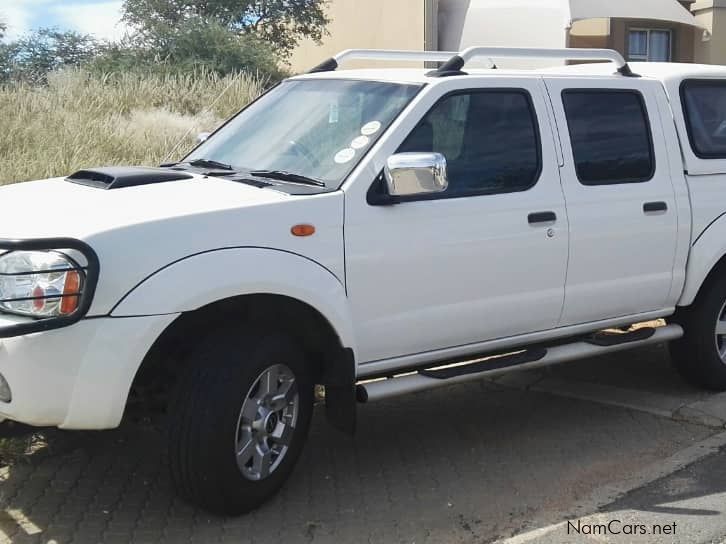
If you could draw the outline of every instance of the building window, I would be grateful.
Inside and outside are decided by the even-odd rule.
[[[672,59],[672,30],[632,29],[629,31],[628,52],[629,61],[670,62]]]

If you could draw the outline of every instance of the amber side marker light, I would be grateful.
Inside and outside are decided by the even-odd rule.
[[[81,291],[81,278],[79,272],[75,271],[69,271],[67,275],[63,293],[64,296],[60,305],[60,315],[70,315],[78,309],[79,301],[79,296],[73,296]]]
[[[299,224],[291,227],[291,232],[294,236],[299,237],[307,237],[311,236],[315,234],[316,230],[314,226],[309,224]]]

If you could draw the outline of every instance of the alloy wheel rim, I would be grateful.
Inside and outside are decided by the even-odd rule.
[[[278,364],[269,367],[262,372],[254,382],[244,399],[238,420],[235,438],[235,453],[238,466],[243,476],[251,481],[259,481],[268,477],[279,467],[290,448],[299,412],[300,399],[294,374],[286,365]]]
[[[722,306],[718,314],[715,326],[715,339],[717,351],[722,361],[726,364],[726,301]]]

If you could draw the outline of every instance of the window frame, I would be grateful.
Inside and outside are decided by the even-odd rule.
[[[689,78],[682,81],[679,87],[680,101],[686,129],[691,150],[697,158],[705,160],[721,160],[726,159],[726,151],[723,153],[710,153],[699,150],[696,144],[693,128],[686,102],[686,93],[689,86],[720,86],[726,88],[726,79],[706,78]]]
[[[627,52],[628,60],[634,62],[656,62],[650,60],[650,36],[652,32],[667,32],[669,35],[669,43],[668,60],[659,62],[673,62],[674,40],[674,30],[670,28],[656,28],[634,27],[629,27],[627,30]],[[647,51],[644,59],[642,55],[636,55],[634,56],[630,54],[630,38],[631,32],[647,32],[646,41]]]
[[[651,121],[644,95],[640,90],[636,89],[612,88],[568,88],[562,90],[561,95],[562,106],[565,119],[568,129],[568,135],[575,174],[580,184],[585,187],[603,187],[623,185],[647,183],[653,180],[657,170],[657,157],[656,155]],[[565,96],[568,94],[603,94],[601,93],[622,94],[631,94],[637,97],[644,118],[647,131],[649,152],[651,159],[651,166],[650,171],[647,177],[639,178],[625,178],[620,180],[607,182],[587,182],[582,180],[578,167],[578,163],[575,153],[575,149],[572,128],[565,103]]]
[[[388,195],[385,189],[385,181],[383,171],[379,175],[367,193],[367,202],[371,205],[382,205],[421,201],[458,199],[482,196],[520,193],[529,191],[537,185],[541,179],[543,170],[543,149],[540,123],[538,113],[531,92],[523,87],[485,87],[479,88],[459,89],[445,93],[421,116],[411,131],[408,132],[397,149],[401,146],[418,127],[420,123],[445,101],[455,96],[489,94],[520,94],[525,98],[534,130],[537,163],[535,172],[530,183],[525,187],[515,190],[489,190],[485,189],[463,193],[455,193],[447,191],[438,193],[404,196],[395,196]]]

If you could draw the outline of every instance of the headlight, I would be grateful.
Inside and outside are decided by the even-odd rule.
[[[0,312],[4,312],[39,318],[61,317],[73,314],[78,308],[85,281],[85,275],[82,268],[70,258],[58,251],[11,251],[0,256]]]

